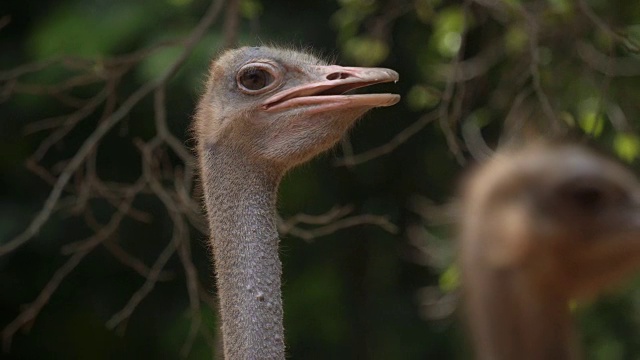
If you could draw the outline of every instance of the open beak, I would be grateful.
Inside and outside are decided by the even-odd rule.
[[[399,102],[400,96],[396,94],[385,93],[371,94],[344,94],[351,90],[379,83],[397,82],[399,78],[398,73],[390,69],[380,68],[343,67],[334,65],[328,66],[316,66],[312,69],[314,76],[318,80],[282,91],[269,98],[261,106],[266,111],[277,111],[304,106],[312,106],[311,111],[316,112],[355,108],[367,108],[391,106]]]

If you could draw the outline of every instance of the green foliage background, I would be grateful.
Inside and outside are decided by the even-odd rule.
[[[425,199],[438,206],[452,199],[458,177],[483,149],[480,135],[492,149],[531,124],[550,132],[559,127],[573,127],[616,153],[637,169],[640,143],[637,130],[640,117],[640,2],[619,0],[495,0],[458,1],[438,0],[240,0],[239,44],[280,44],[313,49],[346,65],[390,67],[401,73],[401,81],[390,88],[404,96],[401,104],[369,113],[348,136],[355,154],[383,145],[408,129],[416,128],[389,153],[354,166],[337,166],[344,153],[343,146],[288,175],[281,187],[279,209],[284,219],[300,212],[320,214],[337,205],[353,204],[355,214],[386,214],[400,231],[393,235],[374,225],[351,227],[308,243],[293,236],[283,238],[285,324],[289,356],[293,359],[451,359],[471,357],[457,313],[435,319],[425,307],[425,289],[435,290],[439,296],[456,295],[457,273],[451,265],[451,232],[418,209]],[[26,228],[52,187],[24,166],[48,131],[24,132],[37,120],[71,113],[72,106],[46,94],[23,91],[16,84],[60,85],[76,73],[71,67],[49,66],[10,82],[9,71],[23,64],[70,56],[88,59],[97,74],[109,58],[169,42],[142,61],[118,84],[119,102],[144,83],[158,77],[178,56],[181,48],[170,41],[181,40],[194,27],[209,4],[203,0],[52,0],[44,1],[5,1],[0,7],[0,19],[10,20],[0,31],[0,242],[7,242]],[[111,331],[104,324],[145,280],[113,259],[105,249],[97,248],[60,286],[26,334],[19,331],[9,352],[0,356],[9,359],[178,359],[191,322],[182,267],[175,256],[166,267],[174,274],[172,280],[159,282],[122,328]],[[32,241],[0,259],[0,328],[12,321],[68,257],[60,252],[62,246],[92,235],[81,214],[63,211],[56,213]],[[634,359],[640,357],[640,289],[637,282],[592,304],[579,304],[576,309],[588,359]],[[217,21],[167,87],[169,129],[188,146],[192,145],[188,128],[209,61],[224,45],[223,21]],[[104,181],[132,182],[140,175],[140,160],[131,139],[149,139],[155,134],[152,99],[145,99],[106,137],[97,150],[97,172]],[[153,262],[172,235],[171,221],[156,197],[149,194],[136,199],[135,207],[150,214],[150,223],[124,220],[114,241],[149,265]],[[98,124],[99,116],[93,113],[41,160],[46,168],[68,159]],[[192,252],[202,282],[212,286],[205,235],[192,230]],[[97,220],[106,222],[114,210],[107,202],[92,198],[89,207]],[[212,358],[209,344],[199,335],[188,359]],[[84,100],[101,89],[90,83],[75,88],[71,95]],[[202,315],[208,328],[215,328],[217,314],[203,305]],[[414,246],[417,241],[434,250],[431,259]]]

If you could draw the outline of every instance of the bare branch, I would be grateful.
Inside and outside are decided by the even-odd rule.
[[[582,60],[592,68],[597,71],[608,76],[617,77],[629,77],[640,76],[640,60],[631,57],[617,58],[610,57],[600,52],[592,45],[583,41],[578,41],[576,47],[578,54]]]
[[[163,250],[153,265],[149,274],[145,282],[132,296],[124,308],[119,311],[115,314],[107,321],[106,325],[109,329],[113,329],[129,318],[133,312],[140,303],[153,289],[155,285],[159,280],[160,275],[164,267],[168,261],[175,252],[177,243],[179,241],[178,236],[182,236],[178,231],[174,231],[174,237],[170,243]]]
[[[172,239],[158,257],[152,267],[144,283],[131,297],[126,306],[111,317],[106,324],[108,328],[113,329],[128,319],[136,308],[153,289],[164,267],[168,261],[175,252],[180,243],[189,237],[181,217],[171,219],[175,221]],[[156,178],[151,172],[151,165],[152,161],[151,152],[153,148],[154,139],[149,145],[145,145],[140,142],[137,144],[141,151],[143,156],[143,176],[152,188],[157,193],[157,186],[159,185]]]
[[[529,69],[535,93],[539,101],[546,116],[550,122],[550,125],[556,130],[558,130],[561,123],[559,122],[555,112],[547,95],[542,87],[539,68],[540,66],[540,55],[538,39],[539,26],[535,18],[529,14],[525,8],[521,5],[516,6],[527,23],[526,29],[528,34],[530,59]]]
[[[63,170],[57,180],[43,207],[30,224],[21,234],[0,246],[0,256],[7,254],[25,243],[37,234],[50,217],[56,204],[60,197],[63,190],[74,173],[81,165],[97,144],[107,133],[129,113],[134,106],[150,93],[166,83],[184,63],[193,50],[197,42],[203,37],[205,32],[214,22],[222,7],[223,0],[216,0],[211,5],[197,26],[185,40],[183,51],[176,61],[158,78],[146,83],[136,91],[114,112],[110,116],[100,123],[96,129],[85,141]]]
[[[32,156],[33,160],[37,162],[41,160],[49,149],[52,146],[56,144],[71,130],[82,120],[95,111],[95,109],[108,97],[108,91],[105,89],[96,95],[81,108],[73,114],[66,116],[66,120],[63,127],[52,133],[40,144],[38,148]],[[44,120],[57,121],[60,117],[56,118]],[[25,127],[25,132],[30,131],[29,127]]]
[[[353,206],[347,205],[349,206],[336,206],[325,213],[320,215],[314,215],[299,213],[289,218],[285,221],[281,220],[278,225],[279,231],[286,233],[292,228],[301,223],[307,224],[322,225],[327,224],[348,214],[353,211]]]
[[[9,351],[13,337],[17,331],[35,320],[42,308],[46,305],[53,294],[64,279],[73,271],[83,258],[87,255],[98,245],[110,237],[118,228],[136,196],[146,183],[140,179],[131,189],[120,205],[108,224],[85,241],[88,246],[84,247],[79,251],[72,255],[66,263],[57,270],[49,281],[44,287],[36,299],[11,322],[2,331],[2,336],[3,348],[5,352]]]
[[[10,70],[4,71],[0,71],[0,81],[7,81],[16,79],[24,75],[40,71],[54,64],[62,61],[62,58],[50,58],[38,62],[25,64]]]
[[[143,277],[147,278],[150,276],[151,270],[144,262],[125,251],[120,245],[113,241],[105,241],[102,245],[119,261],[123,264],[129,267]],[[158,281],[167,281],[176,278],[174,273],[167,271],[161,271],[158,275]]]
[[[577,2],[581,11],[597,26],[611,38],[615,41],[622,44],[626,44],[627,40],[625,37],[620,35],[616,32],[591,9],[585,0],[578,0]]]
[[[462,127],[462,137],[467,149],[476,161],[482,161],[488,159],[493,154],[493,150],[487,145],[482,135],[481,129],[472,121],[466,121]]]
[[[383,145],[356,155],[350,156],[346,156],[340,159],[338,159],[333,163],[337,166],[352,166],[363,163],[384,155],[390,153],[398,147],[406,142],[410,138],[424,128],[430,123],[436,119],[439,114],[434,111],[424,115],[415,122],[394,136],[391,141]]]
[[[398,228],[384,216],[366,214],[361,215],[357,215],[330,222],[326,225],[308,230],[297,227],[291,227],[285,232],[281,232],[282,236],[289,234],[300,238],[308,242],[320,237],[328,235],[336,232],[339,230],[361,225],[375,225],[380,227],[386,231],[393,234],[398,232]]]

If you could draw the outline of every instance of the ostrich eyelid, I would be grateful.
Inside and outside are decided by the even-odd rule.
[[[250,95],[259,95],[274,89],[281,84],[283,79],[282,72],[277,66],[269,62],[249,62],[236,71],[236,84],[239,90],[244,93]],[[271,78],[271,82],[268,82],[264,87],[257,89],[250,89],[242,84],[242,77],[252,71],[263,71],[269,74]]]

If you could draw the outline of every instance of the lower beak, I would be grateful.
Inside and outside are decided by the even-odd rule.
[[[399,77],[398,73],[392,70],[383,68],[368,68],[332,66],[315,66],[308,69],[311,75],[311,81],[306,84],[284,90],[267,99],[262,105],[263,109],[267,111],[278,111],[301,107],[313,107],[312,111],[320,112],[332,110],[355,108],[367,108],[390,106],[399,102],[400,96],[396,94],[386,93],[356,94],[345,94],[345,92],[375,84],[398,81]]]

